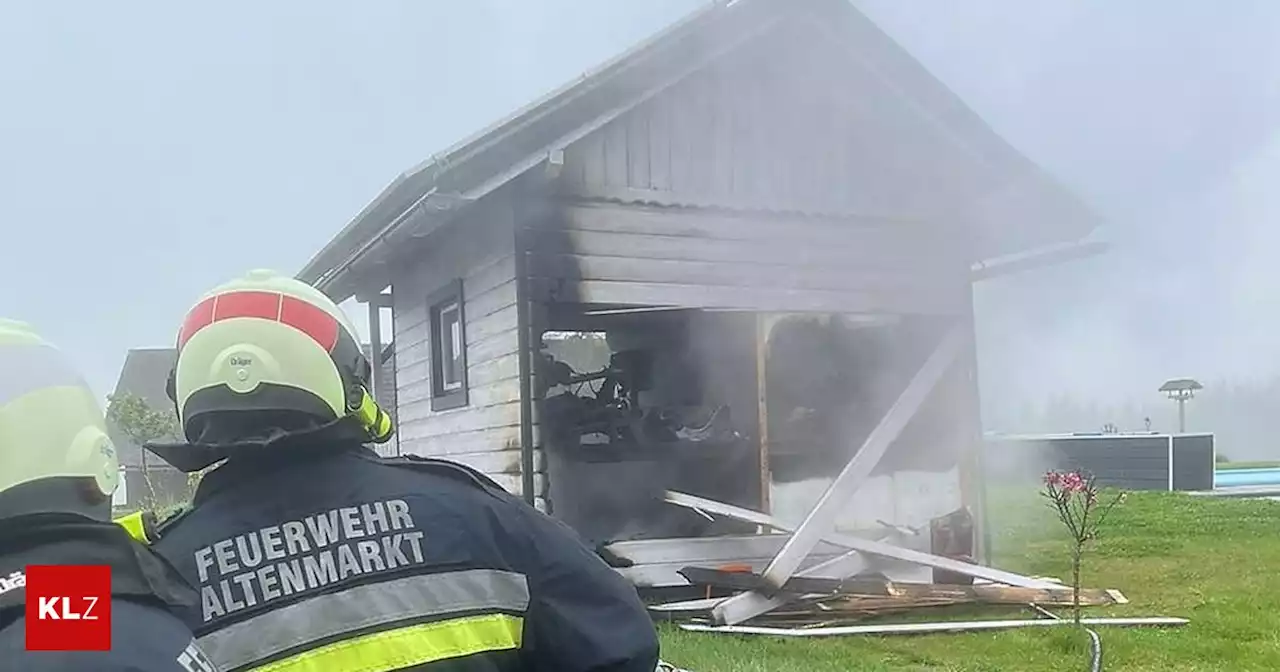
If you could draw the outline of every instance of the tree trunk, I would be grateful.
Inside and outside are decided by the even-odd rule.
[[[1073,616],[1074,624],[1078,627],[1081,623],[1080,599],[1081,577],[1081,568],[1082,550],[1081,546],[1077,544],[1072,557],[1072,598]]]

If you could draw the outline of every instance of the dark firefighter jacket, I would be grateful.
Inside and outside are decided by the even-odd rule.
[[[0,521],[0,645],[0,670],[31,672],[75,671],[110,672],[217,672],[193,640],[192,632],[169,610],[195,602],[193,591],[169,564],[132,539],[118,526],[72,514],[41,514]],[[25,651],[25,567],[34,564],[110,565],[112,572],[112,647],[110,651],[58,652]]]
[[[568,527],[510,495],[484,476],[453,463],[407,458],[384,459],[358,446],[271,465],[233,460],[205,475],[188,513],[161,525],[154,546],[200,589],[199,605],[184,614],[204,650],[223,672],[258,670],[285,672],[426,670],[436,672],[654,672],[659,648],[655,630],[633,587],[581,542]]]

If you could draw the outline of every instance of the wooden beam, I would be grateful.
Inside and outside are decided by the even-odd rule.
[[[370,340],[370,357],[369,378],[370,394],[377,400],[377,393],[382,382],[383,373],[380,359],[383,346],[381,335],[381,309],[376,301],[369,301],[368,306],[368,316]]]
[[[886,241],[883,235],[854,230],[835,240],[824,240],[801,227],[771,238],[749,240],[648,234],[638,231],[605,232],[586,230],[544,230],[531,237],[531,252],[542,253],[696,261],[712,261],[751,264],[784,264],[895,271],[905,266],[935,275],[948,267],[961,272],[970,266],[964,257],[950,254],[942,241],[925,237],[916,238],[899,231]]]
[[[540,300],[558,302],[558,297],[570,297],[570,302],[584,304],[617,304],[637,306],[665,306],[704,309],[718,309],[786,313],[821,313],[962,315],[967,308],[963,301],[941,293],[918,292],[909,294],[863,290],[836,291],[771,287],[734,287],[663,283],[649,283],[606,281],[583,281],[575,283],[561,283],[554,287],[545,282],[534,282]]]
[[[755,364],[756,368],[757,396],[759,474],[761,493],[761,510],[767,513],[771,513],[771,499],[772,473],[770,465],[767,380],[768,340],[774,320],[770,316],[757,314],[755,321]]]
[[[818,542],[835,530],[836,519],[861,484],[869,475],[889,447],[911,420],[955,359],[966,339],[962,328],[957,326],[945,333],[937,347],[869,435],[855,455],[837,476],[764,573],[766,580],[775,587],[780,587],[800,566],[805,558]]]
[[[911,241],[933,241],[926,251],[946,252],[936,237],[946,232],[932,222],[895,219],[874,216],[858,217],[825,217],[773,214],[734,214],[710,210],[685,210],[628,205],[570,204],[562,206],[564,227],[572,230],[718,240],[752,241],[770,243],[782,240],[804,240],[823,245],[847,246],[854,241],[879,248],[896,247]]]
[[[820,593],[868,595],[889,597],[895,595],[890,590],[889,582],[884,580],[864,579],[838,579],[812,578],[796,576],[789,579],[780,592],[798,594],[813,594]],[[760,575],[750,572],[738,572],[691,566],[681,569],[679,573],[687,579],[691,584],[745,591],[766,589],[766,584]]]
[[[922,271],[910,263],[893,268],[876,268],[852,264],[839,265],[805,264],[804,255],[787,257],[779,253],[772,262],[705,261],[682,259],[659,259],[622,256],[606,256],[548,252],[531,255],[529,262],[531,276],[579,281],[620,281],[642,283],[668,283],[715,286],[828,290],[875,290],[884,291],[945,292],[949,285],[939,266]],[[958,266],[950,284],[953,294],[958,294],[956,287],[966,284]]]

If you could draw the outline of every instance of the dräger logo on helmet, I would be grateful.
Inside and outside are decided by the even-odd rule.
[[[26,583],[26,575],[21,571],[14,571],[6,577],[0,577],[0,594],[2,594],[25,587]]]

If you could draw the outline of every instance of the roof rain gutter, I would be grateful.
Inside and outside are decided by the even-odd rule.
[[[339,261],[320,273],[312,284],[321,290],[327,292],[339,285],[339,278],[360,259],[388,246],[392,235],[401,230],[403,224],[411,217],[421,211],[426,211],[428,217],[442,213],[454,214],[467,199],[456,196],[440,194],[437,188],[433,187],[403,210],[400,214],[393,218],[364,243]],[[343,288],[340,292],[344,296],[332,296],[336,300],[342,300],[348,297],[350,290]]]
[[[1100,241],[1090,241],[1073,243],[1042,248],[1022,254],[1006,256],[980,262],[971,266],[971,281],[975,282],[1028,271],[1097,256],[1109,250],[1110,244]]]

